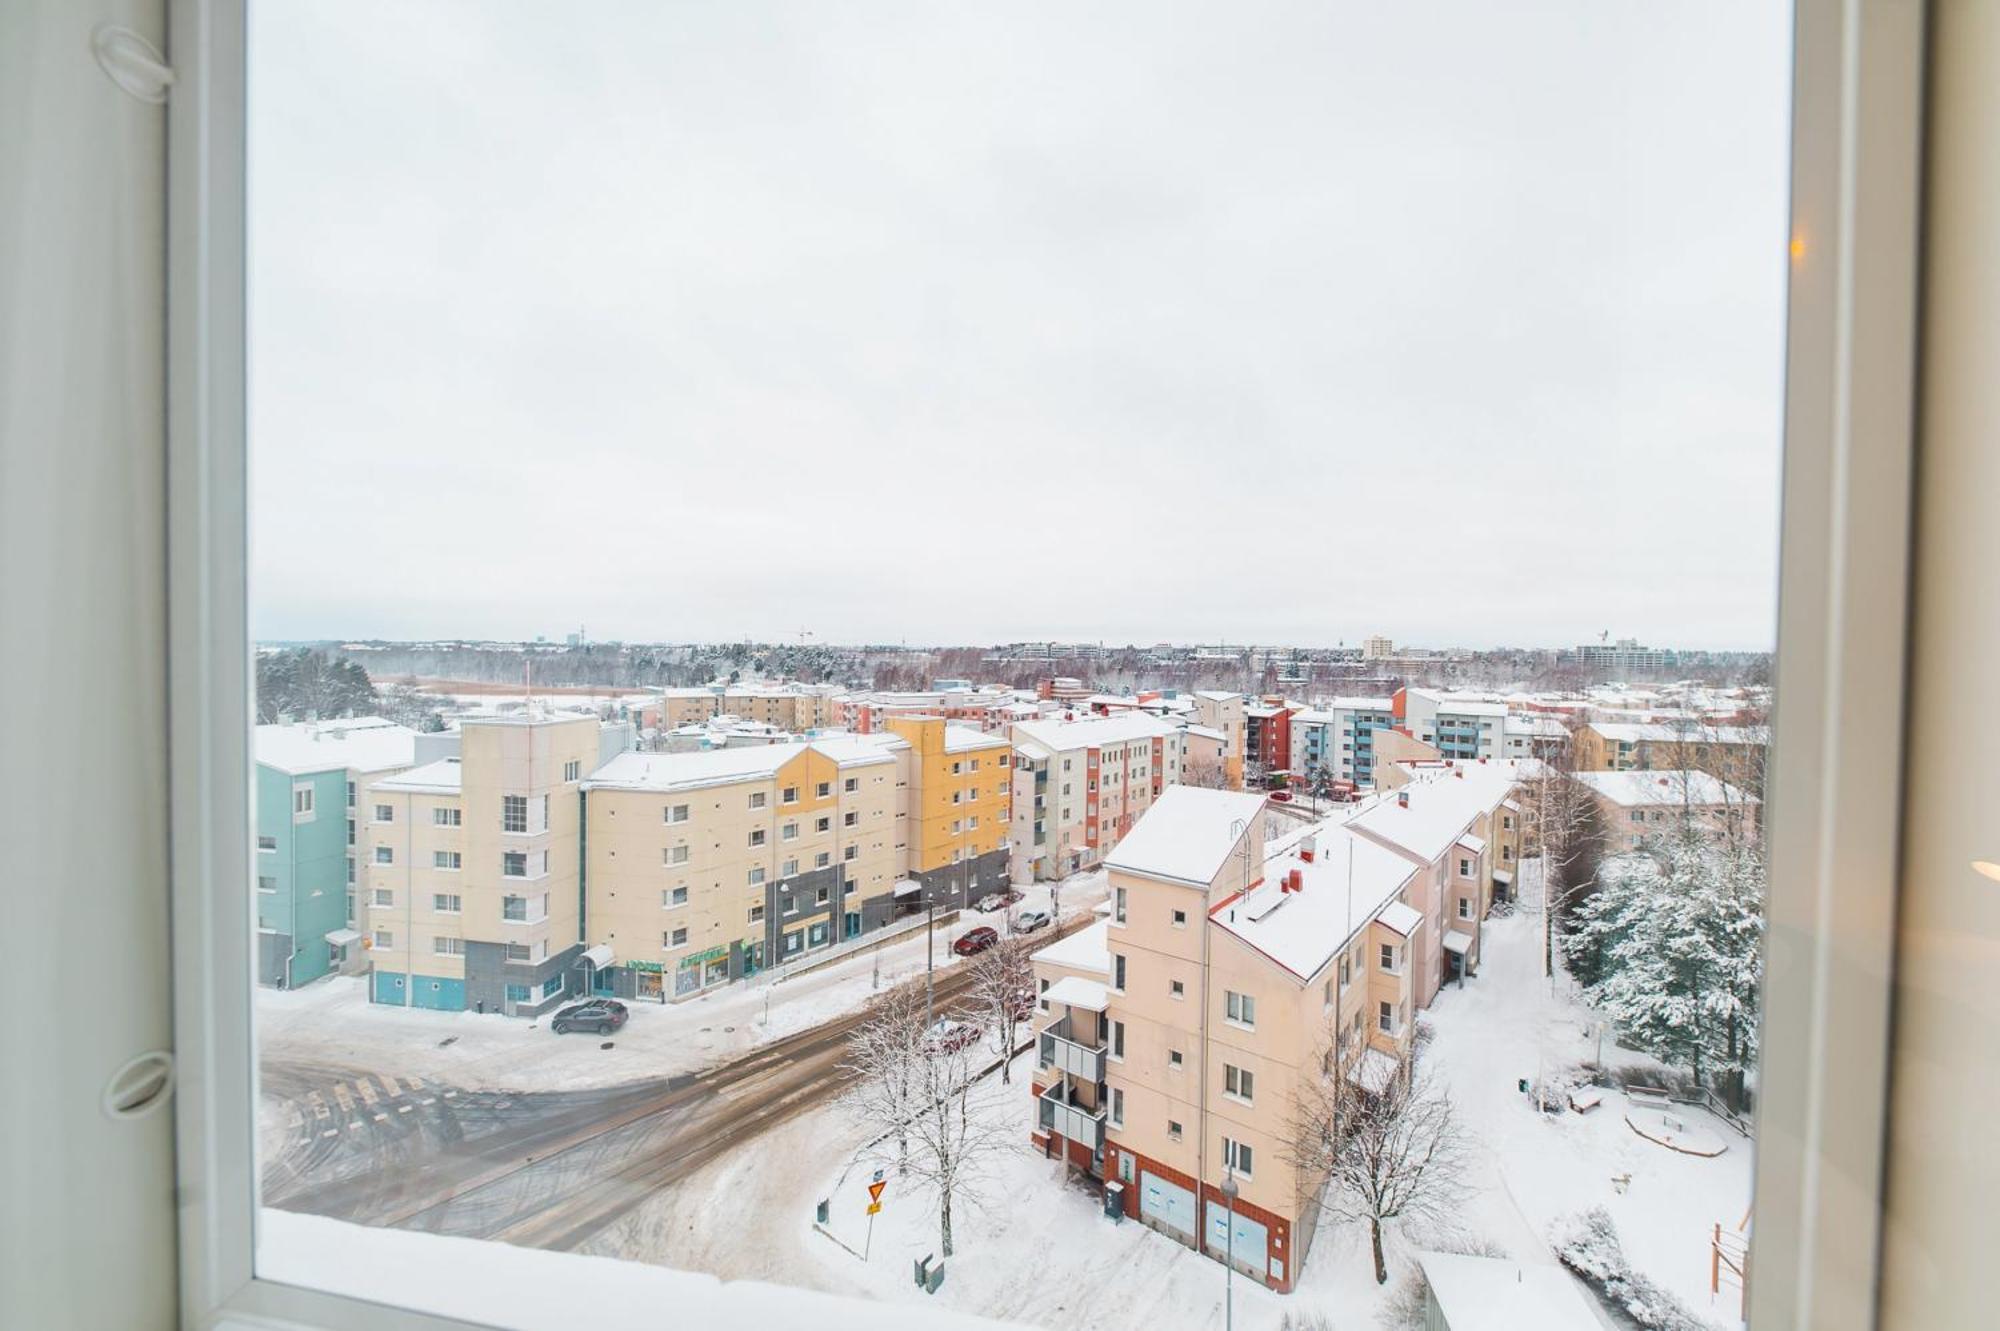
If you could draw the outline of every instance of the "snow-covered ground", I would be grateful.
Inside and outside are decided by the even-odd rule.
[[[1222,1327],[1224,1268],[1141,1225],[1108,1221],[1093,1190],[1064,1184],[1062,1169],[1029,1147],[1028,1055],[1021,1056],[1010,1087],[991,1077],[978,1093],[978,1112],[1014,1129],[1017,1144],[994,1161],[981,1206],[960,1206],[955,1216],[956,1253],[936,1297],[914,1288],[911,1262],[938,1249],[935,1206],[899,1181],[882,1148],[862,1149],[868,1133],[839,1106],[815,1111],[781,1128],[754,1160],[726,1160],[600,1237],[591,1250],[711,1271],[730,1278],[777,1280],[906,1304],[930,1305],[1046,1327]],[[1516,1089],[1517,1081],[1586,1058],[1595,1038],[1589,1015],[1540,976],[1540,915],[1526,909],[1489,925],[1482,973],[1463,989],[1445,992],[1428,1015],[1436,1033],[1426,1060],[1447,1082],[1480,1164],[1466,1183],[1460,1237],[1496,1245],[1521,1262],[1552,1263],[1548,1227],[1560,1215],[1602,1204],[1615,1218],[1629,1261],[1725,1328],[1737,1326],[1733,1296],[1711,1302],[1708,1291],[1709,1233],[1718,1220],[1731,1229],[1742,1219],[1750,1196],[1750,1143],[1707,1114],[1684,1111],[1730,1144],[1715,1160],[1678,1154],[1637,1136],[1623,1121],[1624,1097],[1612,1091],[1591,1114],[1540,1115]],[[1375,1285],[1364,1227],[1329,1223],[1316,1240],[1296,1294],[1280,1297],[1241,1277],[1233,1281],[1236,1325],[1249,1329],[1277,1327],[1286,1312],[1323,1311],[1343,1330],[1373,1327],[1422,1246],[1392,1229],[1386,1239],[1392,1280]],[[889,1167],[884,1208],[867,1236],[866,1187],[877,1164]],[[830,1238],[813,1223],[813,1206],[823,1197],[831,1202]],[[1607,1050],[1611,1062],[1645,1063],[1642,1056]],[[1631,1176],[1622,1194],[1612,1180]]]
[[[736,984],[678,1004],[628,1003],[631,1018],[605,1051],[596,1036],[553,1036],[545,1022],[474,1013],[449,1013],[369,1003],[365,977],[336,977],[290,991],[257,989],[256,1028],[261,1057],[400,1074],[409,1072],[467,1089],[549,1090],[582,1089],[694,1071],[859,1009],[875,994],[878,956],[882,986],[920,974],[925,968],[925,938],[920,930],[905,940],[784,980]],[[1101,870],[1069,878],[1060,895],[1064,920],[1103,902],[1108,890]],[[978,925],[1003,926],[1002,914],[967,911],[935,940],[936,964],[941,970],[960,963],[948,946],[955,937]],[[1047,905],[1047,888],[1030,888],[1022,906]]]

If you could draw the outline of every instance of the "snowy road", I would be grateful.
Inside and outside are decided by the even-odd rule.
[[[393,1077],[293,1059],[265,1063],[265,1089],[282,1104],[267,1135],[264,1194],[267,1205],[343,1219],[559,1249],[577,1248],[632,1209],[718,1161],[730,1158],[767,1131],[837,1096],[848,1081],[841,1068],[850,1034],[864,1014],[854,1013],[771,1042],[712,1069],[618,1086],[527,1093],[462,1089],[415,1076]],[[964,1005],[973,974],[963,967],[939,972],[935,989],[940,1011]],[[411,1094],[391,1100],[384,1091],[413,1084]],[[1084,914],[1066,928],[1085,928],[1092,918]]]

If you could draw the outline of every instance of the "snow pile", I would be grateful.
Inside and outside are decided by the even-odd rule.
[[[1601,1206],[1560,1218],[1550,1233],[1560,1260],[1646,1331],[1715,1331],[1715,1324],[1701,1318],[1676,1297],[1648,1277],[1633,1270],[1626,1259],[1610,1214]]]

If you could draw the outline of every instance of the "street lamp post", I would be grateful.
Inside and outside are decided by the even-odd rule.
[[[1233,1173],[1233,1165],[1226,1165],[1225,1177],[1220,1189],[1225,1203],[1226,1238],[1225,1245],[1225,1331],[1233,1331],[1233,1206],[1240,1192]]]

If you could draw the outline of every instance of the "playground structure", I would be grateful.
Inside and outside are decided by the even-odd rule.
[[[1739,1318],[1747,1318],[1747,1273],[1751,1214],[1747,1210],[1742,1220],[1734,1230],[1725,1230],[1720,1221],[1715,1224],[1711,1238],[1711,1299],[1719,1298],[1726,1286],[1737,1290]]]

